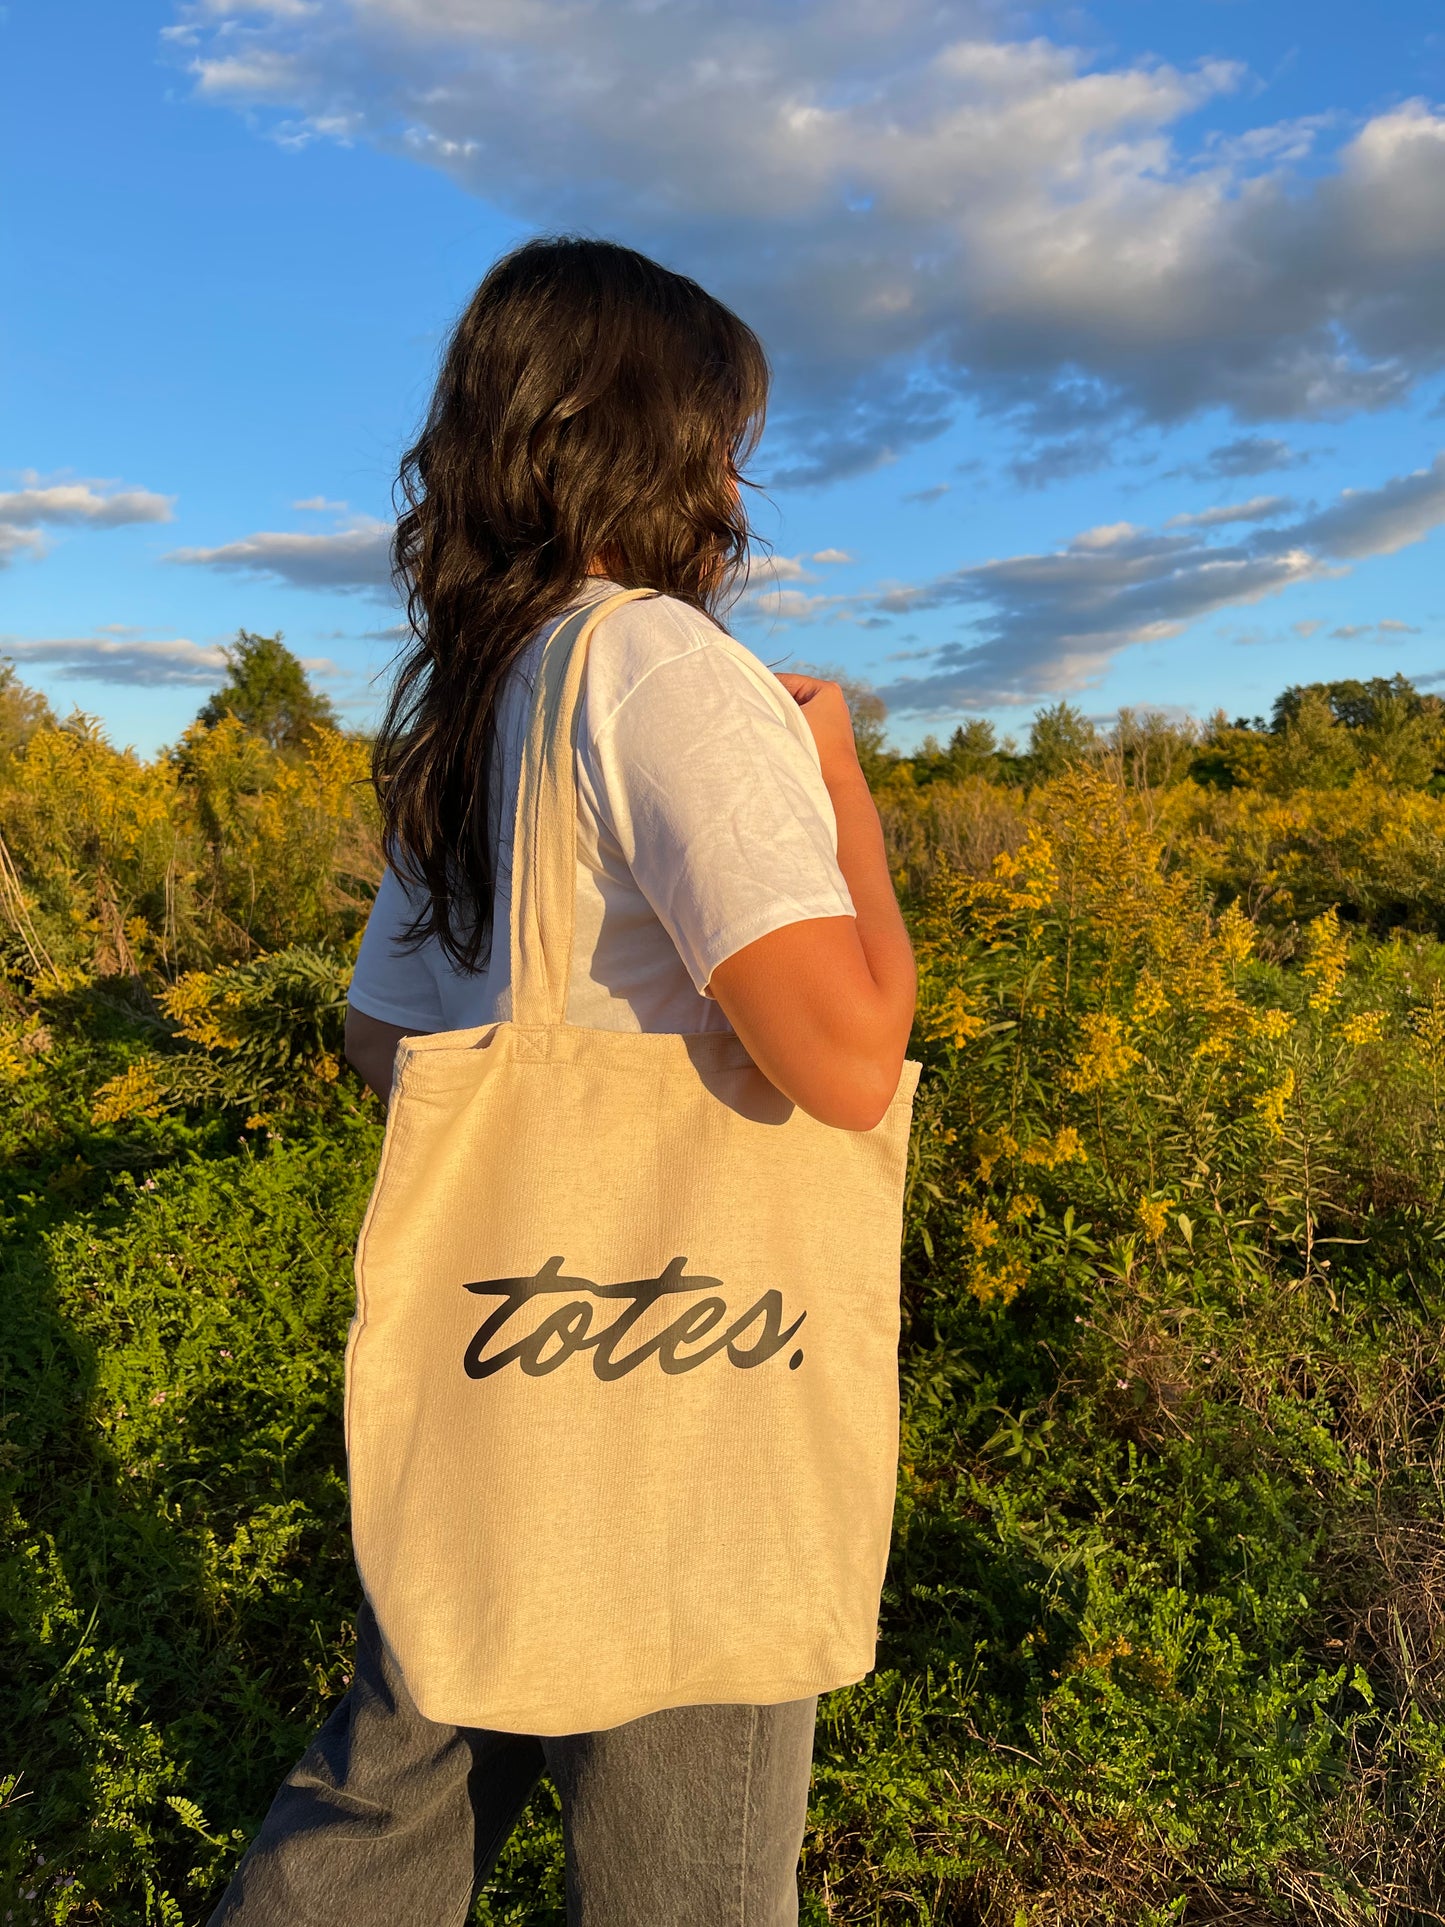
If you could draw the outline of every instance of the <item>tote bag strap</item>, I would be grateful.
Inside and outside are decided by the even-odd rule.
[[[564,1024],[575,928],[577,792],[575,766],[576,739],[588,648],[595,626],[613,609],[656,592],[638,588],[611,595],[576,612],[555,627],[544,644],[519,776],[514,834],[511,933],[512,1021],[531,1028]]]

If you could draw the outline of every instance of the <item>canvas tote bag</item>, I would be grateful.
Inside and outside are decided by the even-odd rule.
[[[763,1077],[733,1034],[631,1034],[566,1024],[575,901],[575,734],[588,642],[595,625],[630,595],[617,595],[567,618],[545,643],[519,785],[514,843],[511,1020],[401,1041],[380,1167],[357,1249],[357,1305],[347,1348],[346,1427],[355,1554],[368,1598],[419,1710],[436,1721],[542,1735],[598,1730],[677,1704],[783,1702],[853,1682],[871,1670],[895,1490],[900,1219],[908,1130],[919,1065],[908,1061],[885,1119],[866,1133],[828,1127],[796,1108]]]

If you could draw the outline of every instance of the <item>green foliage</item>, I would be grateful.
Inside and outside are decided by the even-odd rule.
[[[1032,780],[1043,782],[1062,775],[1069,769],[1092,758],[1098,747],[1098,734],[1092,722],[1075,705],[1062,701],[1035,713],[1030,726],[1027,759]]]
[[[1350,731],[1337,721],[1326,699],[1316,690],[1298,691],[1298,702],[1282,723],[1268,773],[1269,786],[1285,794],[1298,789],[1323,790],[1347,787],[1359,766],[1359,749]]]
[[[40,727],[55,727],[55,719],[47,699],[21,682],[11,662],[0,659],[0,762],[7,760],[19,752]]]
[[[921,956],[920,1086],[905,1215],[902,1466],[877,1672],[824,1702],[803,1871],[803,1920],[897,1927],[1162,1927],[1165,1922],[1421,1922],[1445,1915],[1445,1550],[1440,1521],[1445,1344],[1445,803],[1382,772],[1398,690],[1325,710],[1359,755],[1348,786],[1280,792],[1269,771],[1303,701],[1273,730],[1214,722],[1203,744],[1160,718],[1126,716],[1046,782],[981,725],[907,766],[871,741],[877,790]],[[357,746],[323,731],[283,754],[228,716],[153,764],[116,753],[91,726],[38,726],[1,781],[0,956],[0,1499],[7,1524],[0,1560],[0,1915],[81,1927],[199,1926],[283,1773],[346,1687],[357,1586],[347,1538],[340,1391],[354,1242],[380,1144],[380,1111],[339,1064],[345,982],[376,859]],[[556,1797],[541,1788],[476,1911],[477,1921],[559,1927],[565,1918]],[[1228,766],[1228,782],[1192,781],[1205,754]]]
[[[301,662],[284,644],[280,635],[264,636],[242,629],[225,652],[229,673],[226,683],[204,705],[197,720],[208,729],[229,716],[273,750],[300,750],[311,731],[319,727],[337,728],[335,712],[329,699],[312,689]]]

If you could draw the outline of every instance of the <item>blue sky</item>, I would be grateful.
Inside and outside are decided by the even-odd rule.
[[[775,551],[732,625],[773,666],[833,665],[880,687],[900,746],[980,712],[1020,735],[1035,707],[1064,696],[1101,718],[1123,705],[1254,714],[1290,681],[1400,671],[1445,686],[1445,23],[1434,0],[1110,0],[1078,7],[953,0],[11,0],[0,25],[5,469],[0,475],[0,649],[63,710],[78,704],[142,750],[175,738],[219,677],[219,647],[240,627],[281,631],[353,720],[374,714],[397,617],[382,577],[390,480],[450,321],[498,251],[537,228],[579,228],[631,242],[705,281],[760,328],[779,372],[772,420],[753,473],[769,487],[758,523]]]

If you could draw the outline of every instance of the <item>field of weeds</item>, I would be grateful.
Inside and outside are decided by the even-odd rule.
[[[862,735],[923,968],[916,1050],[924,1059],[906,1213],[903,1466],[878,1672],[824,1702],[803,1877],[805,1921],[1083,1927],[1181,1922],[1415,1923],[1445,1918],[1445,1549],[1441,1490],[1445,1363],[1445,821],[1437,709],[1394,684],[1364,702],[1332,690],[1288,693],[1272,722],[1180,730],[1127,718],[1100,739],[1067,710],[1044,715],[1023,755],[972,729],[907,761],[883,752],[860,704]],[[0,1049],[4,1295],[0,1915],[21,1923],[200,1923],[281,1776],[346,1682],[357,1587],[349,1556],[339,1402],[352,1247],[381,1136],[381,1113],[339,1062],[345,984],[379,860],[363,745],[318,723],[293,735],[221,712],[150,762],[117,751],[83,718],[59,725],[13,684],[0,683]],[[478,1909],[477,1920],[554,1927],[563,1920],[556,1804],[543,1788]]]

